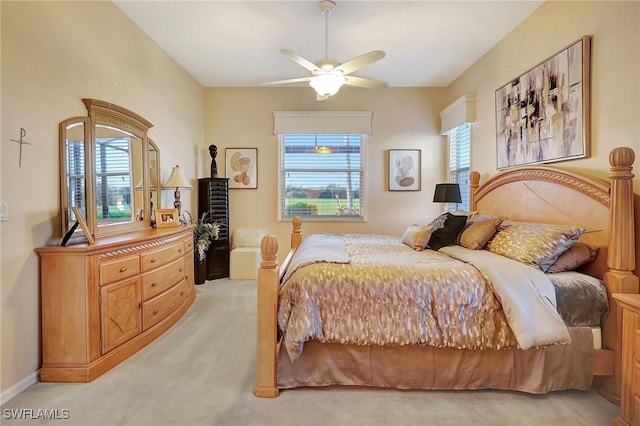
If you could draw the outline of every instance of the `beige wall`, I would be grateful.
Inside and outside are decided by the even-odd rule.
[[[110,2],[3,2],[1,6],[1,79],[2,94],[1,163],[1,200],[9,205],[9,222],[1,222],[1,352],[0,389],[4,391],[35,372],[39,366],[39,327],[38,260],[33,248],[44,245],[48,238],[59,235],[58,122],[70,117],[87,115],[81,98],[90,97],[112,102],[133,110],[155,124],[149,133],[161,149],[163,179],[167,178],[172,164],[180,164],[188,177],[196,178],[195,146],[202,146],[204,138],[204,90]],[[23,148],[22,168],[18,168],[18,146],[9,140],[18,138],[21,126],[26,130],[26,140],[32,144]],[[192,196],[184,191],[185,204],[190,205]],[[164,193],[165,207],[173,197]]]
[[[593,35],[592,158],[561,164],[607,177],[609,149],[622,143],[634,147],[640,157],[640,51],[640,2],[547,2],[447,89],[393,88],[380,91],[345,88],[328,102],[317,102],[309,88],[203,89],[109,2],[4,2],[0,3],[1,25],[1,101],[0,200],[9,204],[9,222],[0,223],[1,285],[0,391],[4,391],[34,373],[39,366],[38,265],[33,249],[58,233],[58,122],[71,116],[87,114],[80,98],[92,97],[116,103],[137,112],[156,125],[149,133],[161,149],[163,179],[167,178],[172,165],[179,164],[190,179],[209,176],[208,144],[218,145],[219,175],[224,175],[224,147],[258,147],[259,178],[257,190],[231,190],[231,228],[266,228],[281,240],[281,257],[288,246],[290,223],[277,223],[277,138],[272,133],[272,110],[369,110],[374,112],[374,134],[368,138],[368,223],[355,224],[316,223],[305,226],[305,232],[332,231],[401,233],[409,223],[419,223],[434,216],[440,208],[431,202],[433,185],[443,179],[444,141],[439,135],[439,110],[465,93],[476,93],[477,122],[473,126],[472,166],[486,176],[495,173],[495,136],[494,89],[585,34]],[[422,192],[390,192],[386,190],[388,148],[422,148]],[[31,145],[24,148],[23,167],[18,168],[17,145],[8,142],[24,127]],[[183,191],[183,204],[192,211],[196,210],[195,191]],[[163,194],[163,206],[171,205],[171,192]],[[640,187],[636,177],[636,193]]]
[[[591,136],[591,157],[556,164],[560,166],[585,171],[603,179],[608,177],[609,166],[608,157],[610,150],[617,146],[633,147],[636,153],[634,188],[636,194],[640,194],[640,87],[640,1],[620,2],[607,1],[599,2],[570,2],[548,1],[471,67],[447,89],[447,99],[451,101],[466,93],[475,93],[477,118],[472,129],[472,168],[481,172],[483,178],[496,173],[495,139],[495,90],[504,84],[585,35],[592,35]],[[640,196],[636,195],[636,268],[640,267]]]
[[[265,229],[276,236],[280,244],[279,257],[284,257],[289,246],[290,222],[277,223],[278,207],[278,137],[273,135],[273,111],[305,110],[362,110],[373,111],[373,133],[366,141],[367,157],[366,193],[368,197],[366,223],[308,223],[303,226],[303,232],[342,232],[402,234],[409,224],[427,222],[440,212],[441,206],[432,203],[434,185],[443,178],[442,166],[446,144],[444,138],[439,135],[439,111],[446,106],[443,102],[444,89],[410,88],[390,88],[378,91],[344,87],[337,96],[323,102],[316,101],[314,92],[308,88],[256,88],[250,89],[212,88],[206,89],[206,112],[205,127],[206,143],[218,145],[218,173],[224,177],[224,147],[258,147],[258,190],[230,190],[230,220],[232,229]],[[422,190],[409,192],[387,191],[387,150],[391,148],[422,149]],[[209,176],[209,156],[200,167],[203,172],[201,177]]]

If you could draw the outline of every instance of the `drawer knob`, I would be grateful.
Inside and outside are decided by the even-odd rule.
[[[180,296],[183,296],[184,295],[184,291],[181,291]]]
[[[120,268],[120,272],[124,272],[128,270],[128,267],[124,266]]]
[[[149,261],[152,263],[156,263],[157,261],[157,259],[155,258],[153,258]]]
[[[184,268],[180,268],[179,271],[179,272],[183,272]]]
[[[182,253],[183,249],[181,248],[179,248],[178,252],[179,250],[179,253]]]
[[[153,287],[157,286],[158,282],[154,281],[155,282],[152,282],[151,286]]]
[[[153,311],[153,315],[155,315],[160,311],[158,309],[154,309]]]

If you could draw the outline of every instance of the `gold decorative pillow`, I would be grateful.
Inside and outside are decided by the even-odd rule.
[[[489,251],[490,251],[538,268],[546,272],[562,253],[574,244],[584,231],[584,229],[572,226],[531,223],[518,223],[510,222],[505,227],[505,223],[487,245]]]
[[[458,238],[458,243],[459,245],[472,250],[482,249],[485,245],[495,234],[505,218],[501,217],[486,215],[475,215],[469,219],[469,221]]]
[[[402,238],[402,243],[403,243],[411,247],[416,251],[420,251],[424,250],[430,238],[433,231],[433,227],[428,225],[424,226],[412,225],[407,228]]]

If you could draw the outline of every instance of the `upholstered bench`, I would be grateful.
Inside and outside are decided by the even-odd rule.
[[[266,231],[260,230],[234,230],[232,237],[232,249],[230,253],[230,279],[257,279],[257,270],[260,264],[261,258],[260,241],[266,235]]]

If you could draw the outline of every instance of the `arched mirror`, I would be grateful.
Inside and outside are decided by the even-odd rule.
[[[76,207],[85,215],[88,228],[94,237],[101,237],[143,229],[150,227],[151,199],[155,191],[156,201],[160,198],[157,194],[160,179],[159,148],[148,140],[147,133],[152,124],[138,115],[122,107],[106,102],[93,99],[83,99],[88,111],[88,117],[71,118],[60,123],[61,192],[62,218],[62,230],[64,235],[77,221],[71,207]]]

